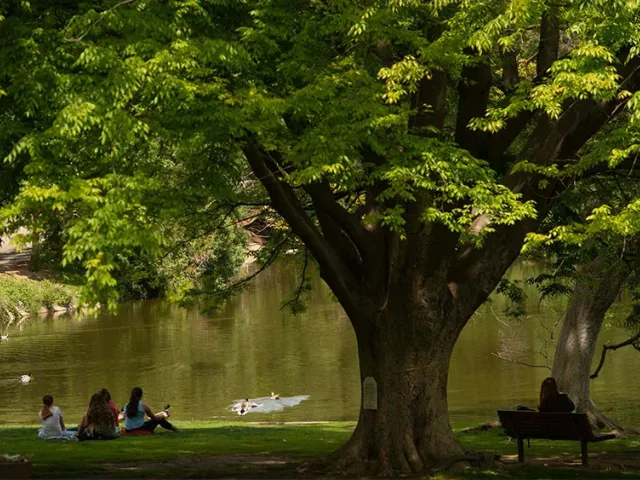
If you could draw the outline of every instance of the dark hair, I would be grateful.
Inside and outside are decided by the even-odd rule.
[[[559,393],[556,381],[553,377],[548,377],[542,382],[538,406],[538,411],[556,411],[557,409],[559,397]]]
[[[141,400],[143,393],[141,387],[134,387],[131,392],[130,400],[127,405],[126,412],[126,416],[130,418],[135,417],[138,413],[138,405]]]
[[[99,392],[102,396],[106,403],[108,403],[112,398],[110,393],[107,388],[102,388],[100,392]]]
[[[44,420],[49,417],[52,416],[51,408],[50,408],[53,404],[53,396],[47,394],[43,396],[42,401],[44,405],[44,406],[41,411],[41,415],[43,421]]]
[[[97,392],[92,395],[86,415],[86,420],[88,425],[94,428],[97,426],[101,430],[113,428],[114,422],[113,413],[104,400],[102,392]]]

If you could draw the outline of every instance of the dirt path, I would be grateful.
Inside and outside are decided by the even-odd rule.
[[[16,271],[23,272],[27,272],[31,252],[30,248],[20,252],[17,251],[14,245],[12,245],[9,237],[2,237],[0,240],[0,272]]]
[[[610,453],[608,452],[599,452],[595,453],[589,453],[589,463],[588,468],[596,470],[609,471],[622,470],[640,470],[640,457],[634,452],[625,453],[619,452]],[[581,467],[581,458],[579,452],[575,455],[562,455],[530,457],[525,459],[525,465],[541,467]],[[502,455],[499,461],[506,465],[518,465],[517,455]]]
[[[91,477],[95,479],[116,478],[139,471],[147,477],[156,475],[161,478],[184,478],[236,479],[240,480],[253,479],[296,478],[311,480],[345,479],[349,477],[318,475],[300,468],[309,459],[282,455],[240,455],[180,456],[167,460],[130,462],[114,462],[103,465],[115,475]],[[549,467],[551,476],[554,469],[571,470],[575,469],[581,471],[588,478],[588,471],[583,471],[579,454],[528,458],[524,465],[518,464],[516,455],[504,455],[487,467],[491,470],[496,469],[496,473],[507,470],[531,467]],[[589,453],[589,470],[610,473],[613,479],[630,471],[640,471],[640,459],[635,453],[607,452]]]
[[[104,465],[113,471],[127,471],[138,470],[151,471],[171,469],[187,469],[210,470],[213,474],[216,469],[232,468],[240,470],[250,468],[252,473],[256,473],[262,470],[278,467],[288,467],[294,470],[302,461],[301,459],[275,455],[214,455],[212,456],[179,456],[168,460],[158,461],[153,460],[147,461],[117,462]]]
[[[258,479],[301,478],[313,480],[329,480],[345,477],[320,476],[298,471],[298,467],[304,464],[307,458],[293,457],[281,455],[239,455],[185,456],[179,456],[172,459],[161,461],[116,462],[103,465],[114,473],[114,477],[119,477],[124,473],[145,472],[145,476],[157,476],[163,478],[173,478],[169,476],[175,474],[177,478],[185,478],[238,479]]]

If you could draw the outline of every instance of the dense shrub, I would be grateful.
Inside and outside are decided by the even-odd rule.
[[[36,314],[44,307],[51,308],[55,305],[64,306],[70,306],[77,294],[76,289],[70,286],[58,284],[50,280],[37,281],[19,278],[4,274],[0,274],[0,323],[5,324],[11,321],[12,317],[16,318],[21,310]]]

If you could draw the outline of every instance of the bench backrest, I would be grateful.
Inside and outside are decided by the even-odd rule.
[[[502,425],[507,435],[512,437],[529,438],[540,438],[556,440],[580,440],[591,441],[594,437],[586,414],[551,412],[517,411],[509,411],[499,410],[498,414]]]

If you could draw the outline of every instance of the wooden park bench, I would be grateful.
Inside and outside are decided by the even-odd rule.
[[[616,434],[594,434],[586,414],[550,412],[524,411],[509,411],[499,410],[498,415],[502,426],[508,436],[517,439],[518,453],[518,462],[524,462],[524,439],[574,440],[581,442],[582,465],[588,465],[588,453],[587,446],[588,442],[598,442],[615,438]]]

